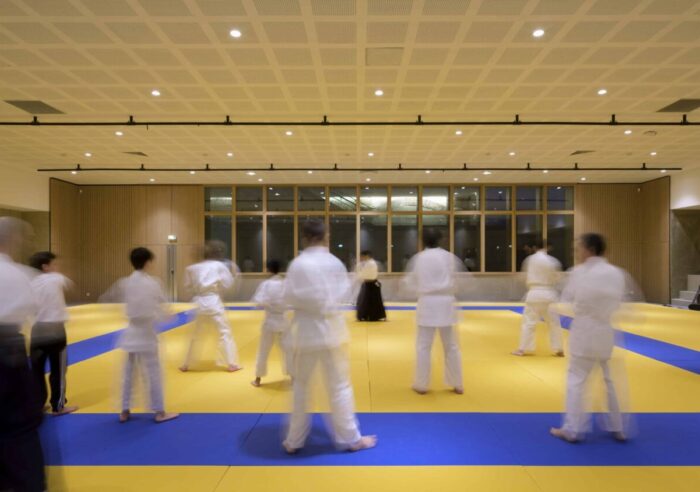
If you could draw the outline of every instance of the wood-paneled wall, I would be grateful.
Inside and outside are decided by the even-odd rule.
[[[80,212],[80,191],[78,186],[61,180],[51,179],[50,184],[50,217],[49,224],[50,250],[56,254],[60,259],[62,271],[76,283],[76,288],[65,295],[68,302],[76,302],[82,299],[80,287],[82,274],[81,241],[80,231],[81,227]]]
[[[79,196],[77,211],[67,211],[61,196],[68,192],[61,182],[52,182],[52,199],[56,195],[56,202],[52,201],[51,218],[71,213],[79,227],[77,231],[60,232],[58,228],[52,227],[52,238],[56,237],[57,244],[75,240],[79,245],[80,272],[79,277],[80,300],[88,302],[95,301],[119,278],[129,274],[131,267],[128,260],[129,251],[136,246],[144,246],[156,253],[155,274],[166,280],[168,234],[177,235],[177,282],[178,293],[182,293],[182,275],[184,267],[197,259],[204,239],[203,224],[203,186],[84,186],[76,187]]]
[[[669,196],[669,182],[668,177],[642,184],[594,184],[578,185],[576,189],[575,218],[575,232],[577,236],[585,232],[596,232],[604,235],[608,243],[608,258],[612,263],[621,267],[630,273],[642,289],[648,302],[668,303],[669,299]]]

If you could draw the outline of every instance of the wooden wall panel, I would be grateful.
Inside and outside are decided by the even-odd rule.
[[[670,177],[666,177],[647,182],[641,185],[643,201],[641,219],[641,228],[643,240],[642,249],[643,256],[642,263],[642,286],[648,302],[666,303],[670,302]]]
[[[60,257],[62,271],[79,286],[81,282],[81,245],[80,191],[78,186],[60,180],[50,179],[50,216],[49,235],[50,250]],[[79,290],[75,290],[67,293],[66,297],[68,302],[77,302],[81,298]]]

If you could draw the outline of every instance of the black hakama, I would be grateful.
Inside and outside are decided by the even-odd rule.
[[[377,280],[363,282],[357,300],[357,319],[360,321],[378,321],[386,319],[386,315],[381,292],[381,283]]]

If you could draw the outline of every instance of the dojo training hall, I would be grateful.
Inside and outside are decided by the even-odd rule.
[[[0,3],[0,212],[31,224],[34,236],[19,260],[37,251],[51,251],[75,287],[67,292],[67,401],[80,409],[69,415],[44,417],[41,428],[49,490],[90,491],[421,491],[506,490],[529,491],[696,491],[700,482],[700,312],[689,309],[700,286],[700,4],[693,0],[5,0]],[[282,275],[304,248],[303,225],[311,218],[326,224],[329,250],[350,273],[356,295],[355,269],[362,251],[372,251],[386,309],[386,322],[357,322],[352,295],[342,307],[350,338],[346,346],[357,415],[363,434],[378,435],[377,447],[354,453],[336,449],[326,431],[328,406],[320,376],[312,395],[313,429],[302,451],[289,456],[281,445],[292,402],[292,382],[283,372],[280,350],[274,348],[261,387],[252,386],[264,312],[251,300],[273,258],[281,263]],[[635,430],[624,444],[609,438],[597,424],[584,440],[573,445],[550,435],[565,411],[569,329],[576,313],[563,305],[561,319],[565,357],[552,357],[546,323],[538,323],[535,354],[516,358],[527,289],[523,267],[531,245],[541,239],[565,272],[577,265],[576,239],[591,231],[607,238],[607,261],[624,270],[642,295],[626,306],[627,316],[616,325],[615,358],[624,365],[626,410]],[[138,397],[129,423],[118,423],[120,370],[124,357],[116,342],[128,324],[123,305],[106,295],[119,279],[130,275],[129,251],[141,245],[156,254],[152,273],[161,280],[172,316],[158,327],[165,402],[178,419],[156,426],[146,400]],[[464,395],[454,394],[443,380],[443,346],[434,342],[429,392],[411,391],[416,363],[416,301],[402,285],[410,259],[423,249],[423,232],[441,230],[443,248],[455,254],[463,268],[456,293]],[[241,271],[233,288],[224,292],[225,316],[237,345],[242,371],[226,372],[215,364],[216,330],[202,332],[201,356],[187,372],[178,371],[193,331],[195,305],[185,286],[185,268],[199,261],[206,240],[223,241],[226,255]],[[608,409],[601,380],[592,382],[588,409],[596,415]]]

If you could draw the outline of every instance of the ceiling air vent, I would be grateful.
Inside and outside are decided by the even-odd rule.
[[[148,157],[148,155],[143,152],[139,151],[126,151],[122,153],[132,155],[146,157]]]
[[[584,154],[596,152],[593,150],[576,150],[569,155],[572,156]]]
[[[64,112],[47,104],[42,101],[34,100],[5,100],[5,102],[18,108],[32,115],[47,114],[64,114]]]
[[[700,99],[679,99],[673,103],[658,110],[657,112],[672,112],[685,113],[690,112],[700,107]]]

